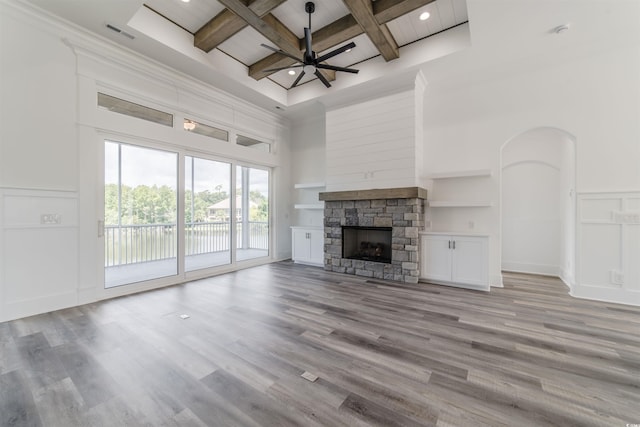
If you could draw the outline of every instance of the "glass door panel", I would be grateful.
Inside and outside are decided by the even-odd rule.
[[[239,261],[268,256],[269,252],[269,171],[261,169],[240,166],[236,166],[236,173],[236,259]]]
[[[106,288],[169,276],[178,275],[177,252],[178,247],[177,234],[177,166],[178,154],[166,151],[124,144],[105,140],[105,198],[104,224],[105,247],[105,284]]]
[[[231,165],[227,163],[186,156],[185,161],[185,271],[190,271],[228,264],[231,262],[231,201],[230,197],[231,185]]]

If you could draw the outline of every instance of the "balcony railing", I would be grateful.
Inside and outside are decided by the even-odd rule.
[[[105,225],[105,267],[108,267],[176,258],[178,245],[177,224],[152,224],[148,225]],[[230,222],[196,222],[185,224],[185,256],[189,256],[226,251],[230,251]],[[246,239],[243,239],[243,223],[237,222],[236,243],[236,249],[256,249],[269,250],[268,222],[249,221]],[[243,241],[247,242],[247,247],[243,247]]]

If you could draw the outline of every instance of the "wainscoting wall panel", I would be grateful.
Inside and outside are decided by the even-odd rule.
[[[578,250],[577,254],[578,278],[576,286],[572,292],[574,296],[613,301],[623,301],[630,304],[640,305],[640,192],[604,192],[600,193],[581,193],[578,199]]]
[[[77,304],[78,270],[78,209],[76,192],[23,189],[0,189],[1,206],[2,248],[0,286],[0,321],[71,306]]]

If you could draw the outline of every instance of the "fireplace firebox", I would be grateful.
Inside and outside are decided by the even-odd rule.
[[[392,260],[392,253],[391,249],[392,239],[392,227],[370,227],[342,226],[342,258],[377,262],[390,264]]]

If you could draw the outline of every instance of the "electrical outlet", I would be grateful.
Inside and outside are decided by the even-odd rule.
[[[59,214],[41,214],[41,224],[61,224],[61,215]]]
[[[473,229],[475,228],[475,224],[474,221],[469,221],[468,223],[468,227],[469,229]]]

